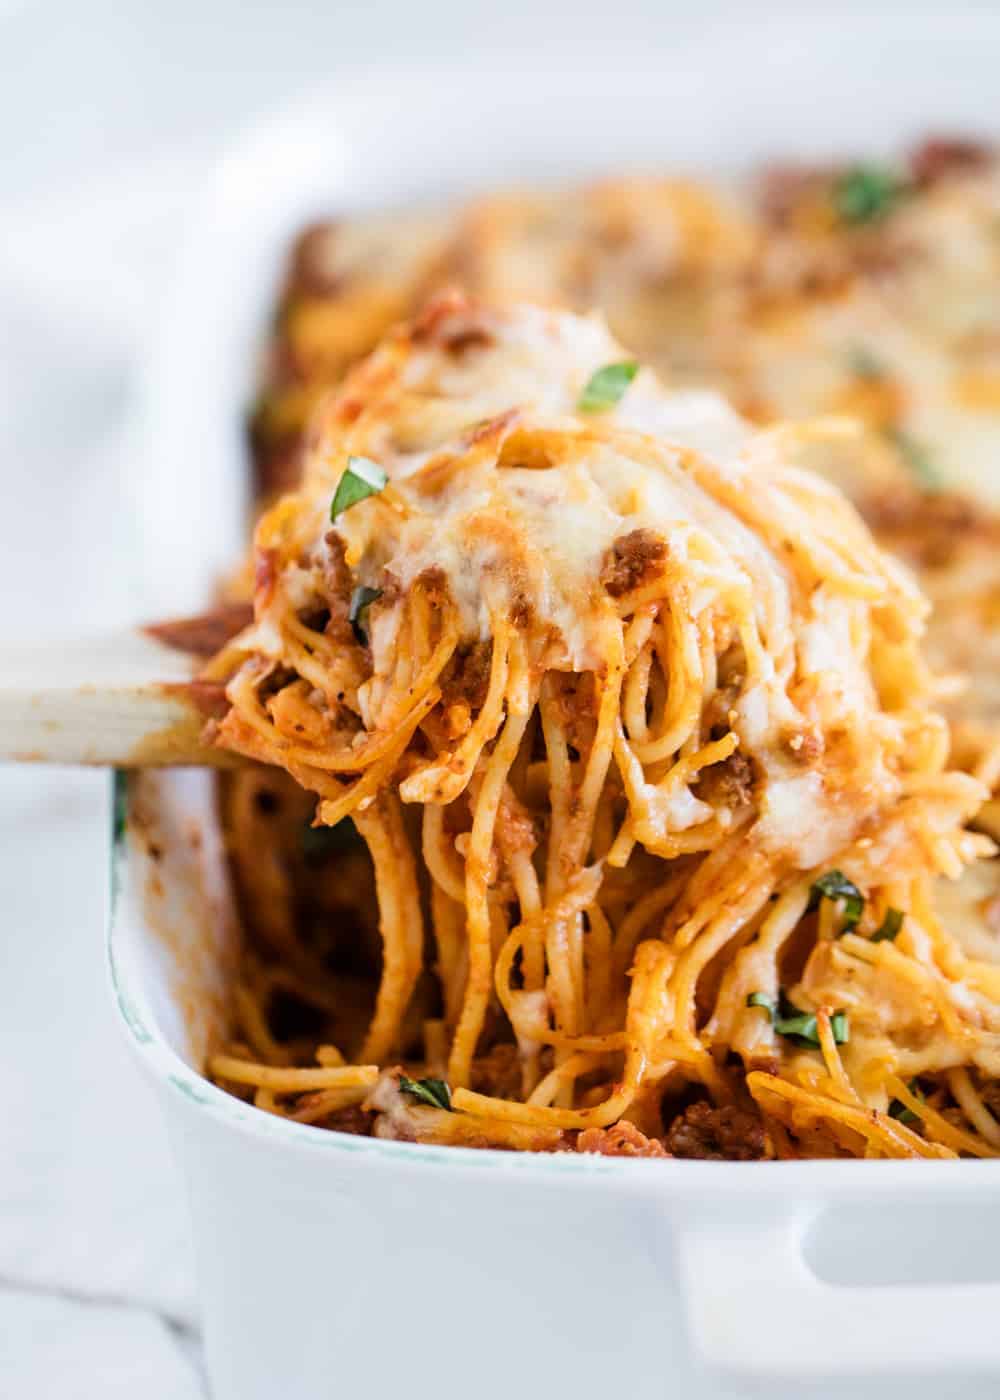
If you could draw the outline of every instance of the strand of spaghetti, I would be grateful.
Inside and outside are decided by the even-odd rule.
[[[676,1009],[673,1035],[693,1048],[704,1048],[704,1043],[697,1030],[697,990],[699,979],[707,966],[740,932],[743,927],[766,903],[773,887],[773,877],[769,874],[726,902],[718,916],[693,943],[680,953],[669,985]]]
[[[599,904],[594,900],[585,911],[589,926],[587,941],[587,987],[586,1024],[592,1031],[600,1025],[608,1007],[611,989],[611,958],[612,932],[610,924]]]
[[[728,900],[738,896],[747,887],[761,880],[767,871],[773,871],[773,865],[765,852],[753,848],[742,833],[742,827],[750,818],[751,812],[737,813],[730,833],[698,866],[687,883],[682,896],[670,912],[667,930],[678,948],[686,947],[710,924]]]
[[[377,730],[363,735],[362,743],[347,745],[339,750],[319,749],[283,742],[282,752],[288,759],[324,770],[346,773],[361,771],[396,746],[398,739],[398,727],[410,725],[414,711],[420,708],[422,717],[427,714],[426,697],[435,690],[437,682],[457,643],[457,627],[453,626],[441,639],[416,678],[406,689],[408,714],[399,714],[391,703],[380,708]]]
[[[559,901],[554,906],[541,906],[524,917],[509,933],[497,956],[494,971],[494,981],[498,997],[512,1024],[517,1028],[517,1019],[510,998],[513,965],[519,950],[536,941],[538,933],[550,922],[562,922],[593,903],[600,885],[601,867],[591,866],[581,870],[573,877]],[[537,1038],[538,1032],[533,1027],[530,1032],[524,1032],[531,1038]]]
[[[283,611],[280,623],[284,653],[296,672],[330,700],[340,692],[357,685],[360,678],[359,668],[350,661],[343,647],[334,647],[327,638],[302,624],[289,605]]]
[[[376,796],[388,779],[422,719],[440,700],[440,692],[435,688],[425,696],[408,717],[406,722],[397,733],[395,742],[380,761],[370,766],[356,783],[338,798],[324,798],[318,806],[318,819],[321,824],[332,826],[361,808],[369,800]],[[288,771],[308,788],[311,784],[299,775],[312,772],[303,767],[288,764]]]
[[[412,658],[418,658],[430,652],[431,619],[428,594],[426,588],[419,586],[421,581],[419,577],[410,591],[411,636]]]
[[[951,1157],[955,1155],[949,1148],[927,1141],[898,1122],[872,1110],[843,1104],[791,1084],[784,1080],[760,1071],[753,1071],[747,1075],[746,1083],[751,1095],[766,1111],[774,1113],[774,1106],[768,1109],[765,1101],[769,1095],[780,1100],[812,1117],[841,1123],[859,1135],[866,1141],[875,1140],[886,1155],[894,1157]]]
[[[697,628],[690,619],[689,602],[685,590],[681,589],[670,598],[669,604],[662,612],[665,645],[658,651],[660,668],[667,681],[667,699],[660,732],[650,738],[632,741],[632,749],[637,759],[644,765],[655,763],[674,755],[697,724],[701,707],[703,675],[701,651]]]
[[[493,1115],[511,1121],[569,1129],[607,1126],[627,1111],[643,1079],[652,1046],[657,1037],[665,1001],[665,984],[672,962],[672,954],[665,945],[650,941],[639,947],[626,1018],[627,1046],[623,1076],[608,1098],[597,1104],[583,1108],[543,1107],[497,1099],[462,1088],[453,1093],[453,1105],[458,1111]]]
[[[972,972],[972,965],[945,930],[932,908],[930,896],[931,882],[925,878],[919,878],[910,885],[909,906],[920,926],[931,939],[935,960],[952,980],[960,981]]]
[[[846,1103],[860,1105],[861,1101],[850,1081],[844,1068],[832,1028],[830,1011],[822,1006],[816,1012],[817,1033],[824,1062],[831,1081],[831,1095]]]
[[[559,898],[567,874],[560,868],[559,855],[562,851],[563,833],[568,817],[568,808],[573,785],[568,743],[560,709],[559,697],[554,693],[558,678],[550,673],[543,680],[540,691],[539,706],[547,760],[550,818],[544,888],[546,903],[552,903]]]
[[[628,669],[637,661],[646,649],[659,612],[659,600],[646,604],[637,609],[631,617],[624,634],[624,664]]]
[[[654,648],[648,642],[638,653],[628,670],[623,691],[622,716],[627,733],[633,741],[647,741],[649,734],[647,707],[649,692],[650,674],[654,660]]]
[[[462,902],[450,898],[437,883],[431,882],[431,914],[437,952],[437,973],[442,987],[446,1022],[451,1028],[457,1024],[463,1000],[468,961],[465,931],[464,892]]]
[[[933,999],[943,1025],[950,1036],[959,1041],[970,1041],[974,1035],[973,1028],[963,1022],[949,994],[949,986],[935,967],[919,963],[891,941],[885,940],[876,943],[849,932],[838,941],[843,950],[873,965],[882,964],[891,972],[923,988]]]
[[[450,607],[442,620],[440,637],[417,672],[406,681],[396,685],[381,700],[377,708],[376,718],[378,727],[391,729],[405,722],[411,706],[432,686],[436,686],[441,676],[456,650],[460,637],[459,621],[455,609]]]
[[[407,1126],[414,1140],[443,1145],[481,1148],[485,1146],[505,1148],[518,1151],[554,1151],[564,1145],[561,1132],[546,1122],[517,1123],[489,1114],[474,1116],[427,1107],[417,1106],[409,1112]],[[380,1124],[376,1121],[375,1131],[378,1136]],[[499,1100],[486,1101],[499,1104]]]
[[[508,681],[511,629],[505,620],[498,616],[494,621],[490,680],[487,695],[479,714],[467,733],[446,760],[433,760],[406,778],[400,786],[400,796],[407,803],[435,803],[446,805],[454,800],[464,791],[485,745],[494,738],[501,724]]]
[[[632,856],[638,841],[632,829],[631,818],[627,816],[621,828],[608,851],[607,862],[611,867],[624,870]]]
[[[286,1115],[291,1121],[308,1124],[317,1122],[333,1113],[358,1105],[362,1102],[371,1086],[366,1084],[355,1087],[317,1091],[306,1100],[300,1102]]]
[[[530,1109],[549,1108],[559,1093],[577,1078],[598,1066],[603,1058],[599,1055],[584,1053],[573,1053],[565,1058],[540,1080],[526,1101],[526,1107]]]
[[[555,677],[547,676],[543,681],[540,693],[539,706],[548,765],[549,795],[548,807],[550,815],[545,866],[544,893],[546,910],[557,908],[571,869],[563,862],[573,781],[568,744]],[[549,915],[541,926],[548,971],[547,990],[556,1025],[564,1031],[575,1032],[580,1029],[576,1021],[576,987],[565,921]]]
[[[967,1132],[951,1123],[922,1098],[918,1097],[904,1081],[896,1076],[888,1076],[886,1082],[887,1091],[921,1121],[924,1131],[929,1137],[958,1153],[965,1153],[982,1158],[1000,1156],[1000,1150],[975,1134]]]
[[[973,1084],[968,1070],[963,1067],[950,1069],[947,1075],[949,1086],[956,1101],[975,1130],[994,1148],[1000,1148],[1000,1125]]]
[[[712,1014],[703,1034],[712,1042],[728,1045],[750,1064],[762,1053],[774,1056],[779,1046],[770,1018],[748,1004],[749,997],[755,993],[764,995],[776,1002],[779,994],[779,959],[783,946],[796,931],[809,904],[811,881],[799,880],[782,893],[766,912],[756,937],[745,947],[738,951],[723,975]]]
[[[671,875],[648,891],[631,907],[616,931],[613,954],[613,977],[617,981],[625,977],[633,960],[635,949],[651,921],[673,903],[688,877],[688,871],[682,870]]]
[[[526,666],[519,637],[513,650],[514,669],[507,720],[487,764],[474,809],[473,824],[466,859],[466,902],[469,963],[465,994],[449,1060],[449,1078],[452,1086],[464,1086],[468,1083],[473,1055],[481,1032],[489,999],[492,965],[492,954],[488,897],[489,868],[494,829],[501,793],[527,725],[531,707],[517,692],[523,690]]]
[[[461,903],[465,896],[465,878],[463,868],[452,841],[448,838],[445,828],[445,815],[447,808],[429,803],[422,808],[422,853],[425,865],[433,881],[452,899]]]
[[[254,625],[252,624],[241,633],[210,659],[199,672],[199,679],[214,682],[226,682],[242,665],[247,663],[254,653],[253,643]]]
[[[376,999],[375,1011],[361,1053],[362,1060],[373,1062],[383,1061],[398,1041],[403,1018],[422,966],[423,932],[417,874],[398,799],[394,794],[382,793],[375,804],[355,813],[355,823],[369,850],[373,862],[379,908],[383,956],[382,974]]]
[[[246,724],[263,739],[268,747],[276,749],[282,747],[281,737],[261,704],[257,692],[258,686],[268,679],[274,669],[272,665],[264,665],[255,659],[240,668],[227,685],[227,699]]]
[[[581,783],[572,803],[563,830],[560,858],[563,869],[579,869],[587,859],[592,839],[594,818],[613,755],[613,737],[618,719],[624,668],[624,639],[620,624],[609,625],[605,620],[605,654],[603,679],[595,672],[594,684],[600,688],[597,722]],[[582,917],[578,912],[567,921],[565,932],[570,951],[573,988],[573,1021],[564,1028],[574,1034],[583,1029],[586,1004]]]
[[[398,746],[398,729],[380,728],[371,732],[359,731],[360,744],[345,746],[338,751],[279,741],[283,761],[286,765],[293,762],[314,771],[348,774],[362,772]],[[440,698],[438,693],[430,708],[426,704],[427,690],[417,697],[416,705],[422,719]],[[409,725],[413,712],[401,723],[408,724],[411,734],[416,725]]]
[[[514,884],[519,910],[525,920],[532,920],[529,933],[525,937],[522,944],[522,979],[524,990],[537,991],[543,987],[545,974],[544,959],[544,938],[541,922],[536,917],[542,909],[541,894],[537,875],[529,851],[520,849],[506,853],[506,862]]]
[[[374,795],[393,768],[422,719],[438,702],[441,694],[435,687],[416,706],[403,725],[391,737],[391,742],[380,758],[371,764],[357,783],[348,789],[319,768],[288,758],[286,745],[262,710],[254,692],[254,680],[248,673],[234,679],[229,691],[232,708],[220,728],[230,747],[251,757],[284,767],[306,790],[317,793],[324,801],[320,806],[320,822],[331,826],[350,813],[358,803]],[[238,729],[241,723],[249,725],[249,739]]]
[[[209,1068],[213,1075],[234,1083],[266,1088],[276,1093],[292,1093],[311,1090],[356,1087],[369,1087],[375,1083],[379,1074],[378,1066],[373,1064],[310,1068],[289,1068],[272,1066],[241,1060],[224,1054],[211,1057]]]
[[[615,731],[614,751],[629,805],[631,830],[647,851],[669,859],[680,851],[703,848],[720,829],[719,816],[715,814],[704,822],[681,832],[672,829],[676,804],[701,769],[722,762],[736,750],[740,741],[733,731],[677,760],[656,785],[648,783],[619,723]],[[684,820],[688,819],[687,803],[684,809]]]
[[[497,813],[497,843],[513,887],[521,922],[539,913],[542,906],[542,894],[533,856],[538,842],[534,819],[515,791],[518,763],[524,775],[525,752],[532,741],[536,711],[536,702],[507,780],[500,795],[500,807]],[[522,946],[521,965],[521,983],[525,991],[541,991],[545,980],[545,944],[539,920],[533,920],[531,926],[531,933]]]
[[[243,981],[237,981],[233,988],[233,1002],[238,1028],[243,1034],[251,1050],[263,1059],[275,1065],[281,1066],[290,1064],[288,1049],[277,1042],[272,1035],[261,1005]]]
[[[1000,783],[1000,737],[989,733],[984,740],[982,752],[976,761],[971,775],[992,793]]]

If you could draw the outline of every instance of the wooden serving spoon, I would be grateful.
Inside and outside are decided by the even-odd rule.
[[[202,616],[132,629],[71,643],[34,643],[0,648],[0,760],[103,766],[228,765],[241,761],[204,740],[206,721],[224,711],[223,687],[196,679],[200,665],[252,620],[249,605],[226,605]]]

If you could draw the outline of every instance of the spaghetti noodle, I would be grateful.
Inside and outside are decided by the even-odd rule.
[[[209,1066],[219,1082],[293,1118],[407,1139],[635,1154],[924,1156],[995,1155],[1000,1133],[989,1102],[1000,1070],[1000,969],[967,956],[934,914],[933,877],[953,877],[992,846],[965,826],[987,793],[976,777],[947,770],[948,735],[919,646],[927,606],[909,575],[878,547],[852,508],[833,487],[795,464],[802,448],[849,431],[837,420],[753,430],[709,393],[666,395],[648,371],[636,369],[598,321],[528,306],[493,310],[452,294],[388,337],[316,417],[302,487],[264,514],[256,533],[255,623],[211,661],[207,678],[225,682],[230,708],[215,734],[220,744],[285,773],[315,799],[317,828],[339,840],[349,819],[370,856],[349,941],[369,976],[295,937],[291,888],[261,868],[250,884],[268,883],[268,961],[249,965],[236,1002],[236,1044]],[[263,767],[235,779],[226,807],[231,842],[252,865],[251,823],[285,792]],[[280,981],[316,1013],[316,1026],[277,1038],[268,1002]],[[328,887],[351,904],[340,856],[327,867]],[[351,993],[376,970],[377,990],[369,1001]]]

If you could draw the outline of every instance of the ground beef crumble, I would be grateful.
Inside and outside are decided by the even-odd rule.
[[[618,597],[632,591],[655,576],[660,570],[668,552],[667,542],[652,530],[640,528],[615,540],[603,567],[601,579],[607,592],[613,597]]]
[[[754,777],[751,761],[737,750],[724,760],[701,770],[693,786],[697,797],[715,808],[723,807],[734,808],[745,805],[751,799]]]
[[[755,1111],[729,1106],[715,1108],[705,1101],[699,1101],[689,1106],[673,1120],[666,1135],[666,1144],[672,1154],[678,1157],[708,1160],[760,1160],[766,1155],[766,1139],[762,1123]]]
[[[617,1157],[667,1158],[671,1155],[658,1139],[646,1137],[637,1127],[626,1121],[622,1121],[609,1128],[592,1128],[582,1131],[577,1138],[576,1147],[578,1152]]]

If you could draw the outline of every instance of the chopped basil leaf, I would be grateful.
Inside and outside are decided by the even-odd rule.
[[[330,508],[330,519],[334,523],[339,515],[352,506],[372,495],[381,492],[387,484],[387,474],[378,464],[366,458],[358,456],[350,456],[345,470],[338,483]]]
[[[824,874],[815,881],[811,890],[809,905],[810,910],[816,908],[822,898],[843,902],[841,934],[854,928],[860,920],[864,906],[864,898],[857,886],[840,871],[835,869]]]
[[[872,222],[885,216],[907,191],[907,185],[892,170],[873,165],[857,165],[844,172],[834,183],[832,197],[835,211],[844,223],[855,225]]]
[[[903,1124],[907,1125],[921,1121],[918,1115],[901,1101],[893,1098],[888,1109],[889,1116]],[[916,1082],[912,1080],[908,1086],[911,1093],[922,1103],[925,1098]]]
[[[443,1080],[436,1078],[425,1078],[418,1080],[413,1080],[401,1074],[399,1084],[401,1091],[424,1103],[436,1108],[451,1111],[451,1097],[449,1085]]]
[[[777,1010],[777,1005],[774,999],[761,992],[756,992],[749,995],[747,999],[747,1007],[759,1007],[766,1010],[771,1021],[773,1020]]]
[[[872,936],[871,942],[894,941],[901,929],[904,919],[903,911],[890,907],[886,912],[881,925]]]
[[[364,585],[360,585],[354,589],[350,602],[349,613],[349,621],[359,642],[363,645],[367,643],[367,619],[369,606],[382,596],[382,589],[368,587]]]
[[[851,348],[848,352],[847,361],[851,372],[858,378],[869,380],[878,380],[886,378],[886,369],[883,363],[868,349],[863,344]]]
[[[344,818],[333,826],[318,826],[306,825],[301,829],[300,846],[303,857],[310,863],[318,863],[336,854],[342,853],[355,844],[359,839],[355,825],[350,818]]]
[[[780,1012],[773,999],[762,993],[752,993],[747,999],[747,1005],[766,1009],[776,1032],[804,1048],[820,1048],[816,1013],[803,1012],[792,1005],[782,994]],[[830,1018],[831,1030],[835,1044],[846,1044],[850,1038],[847,1012],[837,1011]]]
[[[599,369],[593,374],[580,395],[577,405],[578,411],[582,413],[595,413],[605,411],[615,406],[620,400],[638,372],[639,366],[637,361],[627,361],[607,365]]]
[[[812,1013],[801,1012],[792,1016],[775,1016],[773,1023],[777,1033],[791,1040],[798,1045],[811,1048],[819,1047],[819,1040],[816,1015]]]
[[[940,489],[942,482],[940,474],[925,446],[901,429],[890,429],[887,436],[900,453],[909,469],[922,487],[926,490],[932,491]]]
[[[776,1017],[773,1024],[777,1033],[804,1048],[818,1048],[820,1044],[816,1014],[800,1012],[793,1016]],[[831,1030],[834,1042],[839,1045],[847,1042],[849,1038],[849,1028],[846,1012],[838,1011],[833,1014],[830,1019]]]

